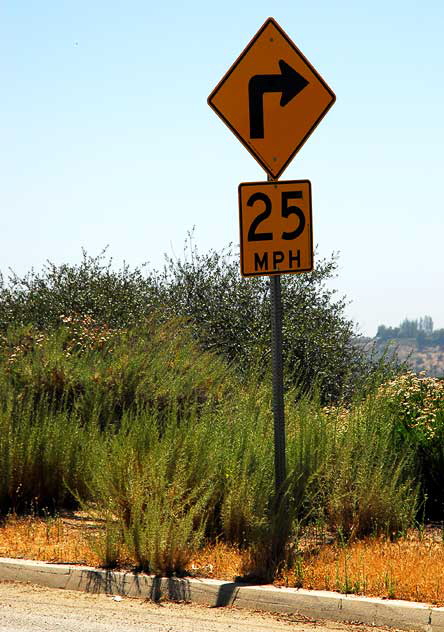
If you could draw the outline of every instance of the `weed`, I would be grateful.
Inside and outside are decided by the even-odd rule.
[[[279,573],[289,574],[294,563],[294,543],[306,525],[316,524],[348,541],[368,533],[404,531],[414,515],[417,491],[412,476],[412,452],[407,449],[401,452],[389,406],[382,399],[365,397],[350,406],[324,409],[319,396],[292,389],[286,393],[286,410],[288,473],[281,505],[276,513],[273,503],[273,427],[270,386],[262,381],[263,371],[243,377],[213,353],[201,351],[183,321],[160,325],[154,318],[129,329],[99,325],[89,317],[64,317],[61,327],[42,334],[28,328],[7,333],[0,349],[0,471],[0,510],[51,512],[78,504],[105,518],[104,528],[98,531],[95,545],[105,566],[117,565],[123,555],[135,560],[140,567],[154,572],[183,573],[192,554],[206,542],[211,544],[220,539],[245,551],[244,572],[269,580]],[[347,566],[345,570],[344,590],[358,590]],[[299,582],[308,579],[300,566]],[[47,538],[53,533],[48,525]]]
[[[387,597],[391,599],[395,599],[396,597],[396,582],[393,577],[393,573],[391,568],[390,568],[385,572],[384,577],[384,585],[387,592]]]

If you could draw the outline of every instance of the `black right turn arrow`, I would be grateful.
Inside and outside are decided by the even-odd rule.
[[[283,60],[279,60],[279,65],[282,74],[270,75],[256,75],[250,78],[248,89],[249,95],[250,139],[264,138],[264,121],[263,98],[264,94],[268,92],[281,92],[280,106],[284,107],[310,83]]]

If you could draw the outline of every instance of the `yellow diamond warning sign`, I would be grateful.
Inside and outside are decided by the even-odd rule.
[[[313,249],[311,195],[311,183],[307,180],[290,181],[243,183],[239,185],[239,204],[241,259],[241,271],[243,276],[253,276],[305,272],[313,270]]]
[[[208,98],[209,104],[268,173],[277,179],[335,101],[335,95],[308,61],[273,18],[269,18],[225,75]]]

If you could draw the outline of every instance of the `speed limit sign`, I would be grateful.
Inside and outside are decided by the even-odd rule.
[[[244,183],[239,185],[239,211],[241,254],[241,272],[243,276],[273,275],[277,274],[307,272],[313,270],[313,248],[311,194],[311,183],[307,180],[279,181]]]

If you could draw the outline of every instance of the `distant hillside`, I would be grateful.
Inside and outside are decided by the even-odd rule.
[[[418,373],[424,371],[429,377],[444,377],[444,329],[433,330],[433,322],[430,316],[411,321],[406,319],[397,327],[388,327],[380,324],[375,338],[358,338],[358,345],[365,348],[370,352],[372,351],[379,355],[385,352],[396,353],[399,359],[406,362],[414,372]]]
[[[395,352],[399,359],[406,362],[413,371],[417,373],[425,370],[427,377],[444,377],[444,345],[439,345],[427,347],[419,349],[415,339],[409,339],[381,340],[377,338],[360,338],[357,343],[370,351],[373,349],[379,355],[383,353],[387,349],[391,352]]]

